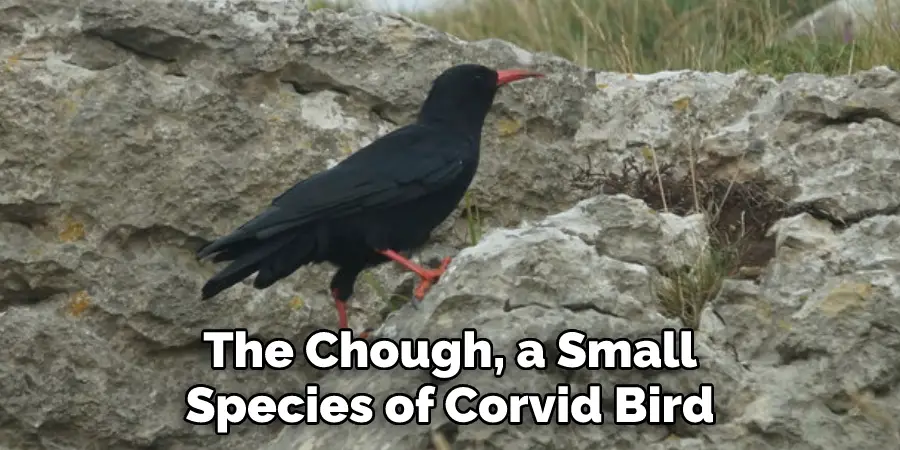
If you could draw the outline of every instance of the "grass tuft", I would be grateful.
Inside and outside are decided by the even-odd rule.
[[[308,9],[311,11],[315,11],[321,9],[331,9],[340,12],[348,10],[353,7],[357,6],[358,2],[353,0],[311,0],[308,4]]]
[[[472,197],[471,190],[464,195],[464,207],[462,216],[466,221],[466,241],[471,246],[475,246],[480,240],[483,234],[483,230],[484,224],[481,216],[480,211]]]
[[[685,261],[682,268],[662,274],[655,287],[663,312],[672,317],[679,317],[686,326],[698,328],[703,306],[716,297],[725,278],[756,278],[775,253],[774,238],[765,235],[770,226],[789,213],[785,202],[770,195],[760,183],[717,179],[700,171],[692,160],[688,175],[676,175],[673,164],[659,164],[654,151],[648,150],[643,158],[631,157],[624,160],[621,167],[594,169],[588,160],[587,165],[579,168],[571,182],[573,187],[589,194],[625,194],[642,200],[655,210],[684,216],[696,213],[705,214],[710,238],[697,258],[692,261]]]
[[[845,33],[830,39],[799,38],[788,41],[781,39],[793,24],[831,1],[827,0],[467,0],[428,12],[407,12],[411,18],[467,40],[498,38],[509,41],[531,51],[548,52],[596,69],[629,73],[642,73],[686,69],[727,72],[745,69],[778,77],[797,72],[843,74],[880,65],[900,67],[900,26],[891,22],[892,13],[879,12],[880,22],[872,24],[867,31],[855,36]],[[354,0],[314,0],[310,9],[327,7],[344,11],[354,4]]]
[[[705,305],[716,297],[721,288],[723,281],[731,275],[735,267],[735,262],[739,255],[735,248],[728,245],[712,244],[706,246],[695,261],[689,263],[685,270],[674,272],[660,278],[655,290],[664,312],[667,316],[680,318],[685,326],[695,329],[699,328],[701,315]]]
[[[474,0],[438,11],[412,15],[418,20],[467,40],[499,38],[515,43],[529,50],[553,53],[592,68],[630,73],[648,73],[666,70],[687,69],[728,72],[743,69],[780,76],[794,72],[843,73],[879,65],[896,65],[900,60],[900,31],[895,27],[880,27],[881,32],[871,32],[858,36],[845,35],[835,41],[798,39],[788,42],[779,39],[799,19],[827,4],[828,0],[488,0]]]

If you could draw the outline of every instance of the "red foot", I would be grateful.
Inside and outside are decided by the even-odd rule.
[[[338,330],[349,328],[348,322],[348,318],[346,310],[346,301],[339,299],[337,289],[335,289],[331,292],[335,302],[335,307],[338,314]],[[371,333],[371,329],[366,329],[358,336],[363,339],[368,339]]]
[[[424,274],[420,274],[421,280],[414,291],[414,296],[420,301],[423,299],[427,292],[439,279],[441,275],[445,272],[451,261],[451,257],[447,257],[442,260],[440,267],[436,269],[427,269]]]
[[[443,259],[440,267],[436,269],[426,269],[416,264],[392,250],[383,250],[378,252],[395,261],[419,276],[421,280],[419,284],[414,291],[414,295],[418,300],[422,300],[427,292],[446,270],[451,261],[450,256]]]

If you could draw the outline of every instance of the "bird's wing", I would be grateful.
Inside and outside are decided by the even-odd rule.
[[[336,219],[366,210],[380,209],[408,202],[450,184],[463,171],[463,164],[452,146],[465,145],[458,137],[443,137],[420,125],[410,125],[384,136],[358,151],[334,167],[301,181],[273,200],[270,207],[229,235],[203,249],[200,257],[213,253],[232,242],[252,236],[258,239],[265,239],[286,230],[320,219]]]

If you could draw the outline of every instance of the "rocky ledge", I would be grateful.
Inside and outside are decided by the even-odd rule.
[[[0,449],[250,449],[283,450],[328,448],[681,449],[885,449],[900,443],[898,378],[900,351],[900,76],[886,67],[839,77],[795,73],[780,80],[743,72],[724,74],[686,71],[636,75],[591,71],[550,55],[532,54],[503,41],[465,42],[406,19],[368,12],[308,11],[300,1],[8,0],[0,3],[0,370]],[[211,371],[209,345],[199,340],[203,328],[245,328],[258,339],[285,337],[299,344],[314,330],[336,326],[327,286],[329,268],[306,268],[265,292],[243,284],[208,302],[199,302],[199,288],[215,267],[195,260],[192,252],[206,240],[233,228],[298,179],[325,168],[377,136],[411,120],[434,75],[460,62],[538,69],[549,76],[540,82],[511,86],[500,94],[483,135],[482,166],[466,204],[439,230],[421,259],[453,254],[455,262],[419,308],[386,306],[385,297],[410,292],[412,278],[388,264],[360,280],[350,322],[391,338],[458,337],[463,328],[473,327],[509,357],[522,337],[552,344],[560,331],[575,328],[595,337],[658,337],[662,328],[698,327],[694,343],[700,368],[680,371],[508,370],[502,378],[473,370],[442,386],[467,383],[486,393],[553,392],[559,382],[574,386],[659,383],[667,391],[696,391],[700,383],[715,384],[716,425],[454,425],[438,410],[431,425],[390,426],[380,416],[369,426],[236,426],[227,438],[184,422],[186,389],[205,383],[226,392],[282,394],[317,381],[323,392],[410,393],[431,377],[420,371],[322,371],[301,361],[282,371]],[[735,270],[719,281],[703,309],[674,308],[660,287],[691,273],[723,237],[741,237],[746,245]]]

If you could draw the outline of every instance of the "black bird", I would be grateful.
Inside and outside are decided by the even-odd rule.
[[[427,242],[433,229],[451,214],[469,187],[479,163],[480,139],[484,121],[499,87],[517,80],[544,75],[519,69],[496,71],[480,65],[464,64],[446,70],[436,78],[415,122],[389,133],[351,155],[335,166],[301,181],[274,199],[266,210],[231,233],[201,248],[197,253],[199,260],[215,254],[213,262],[232,261],[229,265],[209,279],[202,289],[202,299],[208,299],[255,273],[254,288],[264,289],[309,263],[330,262],[338,267],[330,284],[341,328],[348,328],[346,304],[352,294],[356,278],[365,269],[393,260],[421,277],[414,295],[420,300],[447,268],[451,258],[445,258],[438,269],[423,268],[397,253],[419,248]]]

